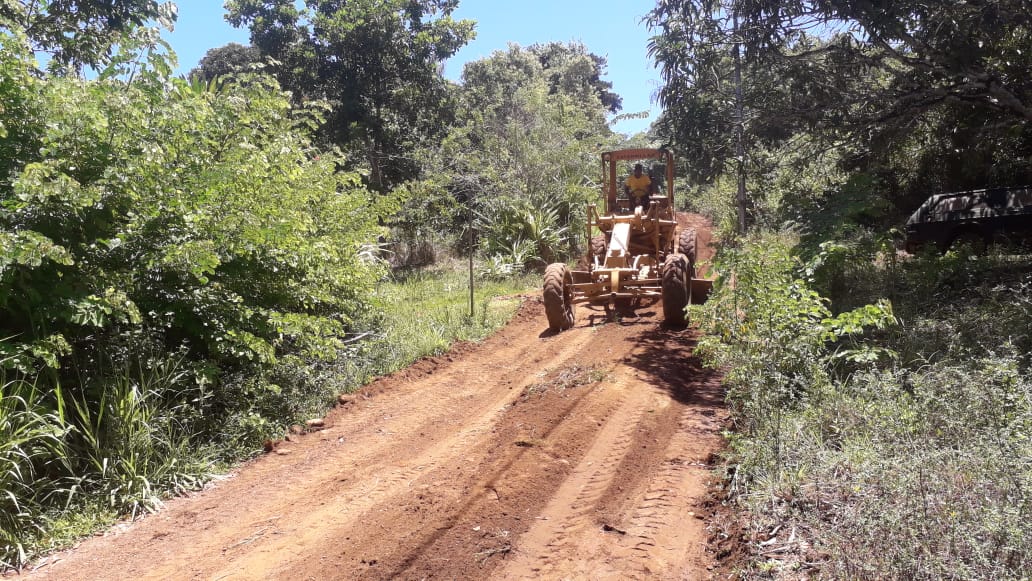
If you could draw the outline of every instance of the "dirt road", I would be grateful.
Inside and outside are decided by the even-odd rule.
[[[691,356],[696,332],[661,327],[661,304],[648,305],[620,321],[607,322],[602,312],[579,307],[576,328],[557,335],[548,332],[541,302],[531,297],[508,326],[481,344],[465,345],[372,384],[327,415],[325,429],[292,438],[207,491],[169,502],[164,511],[86,542],[24,578],[50,579],[706,579],[713,558],[706,549],[704,501],[711,454],[720,448],[719,430],[725,416],[719,378]]]

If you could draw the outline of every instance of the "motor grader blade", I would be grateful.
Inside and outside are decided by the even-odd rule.
[[[702,304],[706,302],[712,290],[714,281],[712,279],[692,278],[690,282],[691,287],[690,292],[691,304]]]

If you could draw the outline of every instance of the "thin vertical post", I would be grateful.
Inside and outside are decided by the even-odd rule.
[[[739,24],[737,16],[737,7],[733,11],[734,57],[735,112],[737,191],[738,227],[740,234],[745,234],[747,227],[747,201],[746,188],[744,138],[744,119],[740,37]]]

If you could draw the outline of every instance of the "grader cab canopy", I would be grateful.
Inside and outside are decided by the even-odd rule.
[[[608,313],[618,304],[634,306],[644,300],[662,300],[665,320],[671,325],[684,325],[688,323],[685,308],[689,303],[703,303],[712,286],[712,281],[695,278],[696,232],[691,228],[680,229],[674,211],[674,158],[670,151],[662,149],[629,149],[601,153],[603,206],[601,214],[594,204],[588,206],[586,229],[588,243],[587,270],[570,270],[566,264],[554,263],[546,267],[543,294],[549,328],[560,331],[574,326],[575,305],[584,303],[604,306]],[[631,173],[634,162],[649,166],[649,186],[641,191],[627,191],[619,177]]]
[[[602,153],[602,172],[605,203],[603,214],[622,212],[626,213],[632,209],[632,197],[622,197],[623,183],[619,178],[621,171],[621,162],[640,162],[651,160],[659,162],[650,165],[650,169],[647,173],[652,181],[655,195],[661,195],[668,209],[673,209],[674,160],[671,152],[660,149],[628,149]]]

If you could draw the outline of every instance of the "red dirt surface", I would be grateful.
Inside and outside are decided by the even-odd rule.
[[[161,512],[121,526],[51,558],[37,571],[20,575],[29,579],[660,579],[707,579],[716,563],[707,540],[709,462],[723,445],[719,432],[726,418],[719,376],[691,354],[698,332],[662,326],[660,304],[648,304],[612,322],[600,310],[578,307],[576,327],[557,335],[548,331],[540,299],[530,297],[510,324],[480,344],[466,344],[370,384],[325,417],[325,429],[290,438],[204,492],[170,501]],[[683,218],[699,228],[700,261],[710,258],[709,228],[699,217]]]

